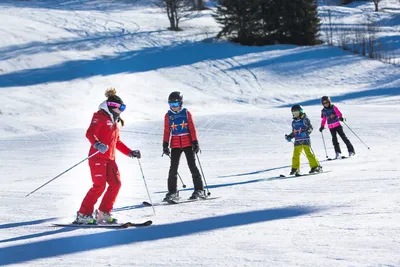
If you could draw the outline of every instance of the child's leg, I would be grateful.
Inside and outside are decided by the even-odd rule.
[[[339,127],[334,128],[330,129],[330,130],[332,137],[332,142],[334,146],[335,152],[337,153],[341,153],[341,151],[339,143],[337,137],[337,128]]]
[[[315,154],[312,153],[311,148],[309,145],[303,145],[303,147],[311,168],[320,166],[319,165],[319,163],[315,155]]]
[[[341,126],[339,127],[337,127],[337,132],[343,141],[346,145],[348,150],[348,152],[352,152],[355,153],[353,145],[351,143],[345,134],[343,130],[343,127]]]
[[[295,169],[299,170],[300,168],[300,155],[302,151],[303,147],[300,145],[296,146],[294,148],[292,160],[292,168]]]
[[[192,147],[186,147],[182,149],[185,153],[185,154],[190,171],[191,171],[194,188],[196,190],[204,190],[203,182],[199,170],[196,165],[196,161],[194,152],[193,151]]]
[[[182,151],[180,148],[172,148],[171,151],[171,160],[169,172],[168,181],[168,191],[171,193],[175,193],[177,190],[177,176],[179,163]]]

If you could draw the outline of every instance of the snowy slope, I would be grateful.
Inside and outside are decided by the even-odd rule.
[[[400,212],[398,163],[400,141],[395,137],[399,127],[400,70],[396,67],[353,55],[329,46],[301,47],[282,45],[267,47],[242,47],[211,39],[218,30],[208,11],[182,22],[183,32],[173,33],[165,30],[168,25],[165,15],[151,5],[129,1],[1,1],[0,6],[0,84],[2,104],[0,108],[0,203],[3,212],[0,221],[0,265],[33,266],[74,266],[81,265],[116,266],[400,266]],[[211,194],[219,199],[173,206],[156,206],[156,215],[139,204],[148,198],[137,160],[117,155],[123,185],[114,209],[115,216],[121,221],[153,220],[155,225],[144,229],[110,230],[53,228],[51,223],[71,221],[91,183],[87,163],[82,164],[27,198],[26,194],[86,157],[89,146],[84,136],[92,114],[104,99],[104,90],[114,86],[128,107],[123,116],[127,125],[121,129],[121,138],[129,147],[142,150],[141,163],[152,200],[158,203],[165,194],[169,160],[161,155],[163,117],[168,108],[166,100],[170,91],[179,90],[183,93],[185,105],[194,115],[202,151],[200,159]],[[316,129],[312,135],[313,149],[327,173],[315,176],[282,179],[277,176],[289,173],[293,146],[282,137],[290,131],[291,116],[289,107],[295,103],[302,103],[315,128],[319,128],[320,110],[319,97],[329,94],[342,111],[350,127],[372,150],[367,149],[346,126],[344,130],[355,146],[357,158],[327,162],[321,134]],[[189,196],[193,190],[189,171],[183,158],[179,171],[187,187],[180,196]],[[363,3],[353,7],[334,7],[338,10],[346,9],[346,16],[354,18],[371,5]],[[334,155],[330,135],[326,130],[324,136],[329,156]],[[309,168],[305,163],[301,169],[306,173]]]

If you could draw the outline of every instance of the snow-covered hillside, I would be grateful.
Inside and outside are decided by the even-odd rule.
[[[212,39],[219,29],[207,10],[182,22],[182,32],[167,32],[168,20],[161,10],[143,2],[94,0],[88,1],[9,1],[0,1],[0,88],[1,92],[0,121],[0,205],[3,211],[0,220],[0,265],[39,266],[67,266],[86,265],[111,266],[400,266],[400,209],[398,163],[400,142],[396,135],[400,124],[400,68],[328,46],[302,47],[287,45],[260,47],[244,47]],[[185,106],[193,113],[202,152],[199,157],[212,196],[220,198],[208,201],[171,206],[156,206],[156,215],[141,203],[148,198],[137,160],[117,154],[122,186],[113,214],[121,221],[153,220],[153,226],[140,229],[112,230],[53,228],[51,223],[72,221],[83,197],[91,185],[89,169],[85,162],[30,196],[25,195],[86,157],[90,145],[84,136],[92,115],[104,99],[104,90],[114,86],[128,108],[122,115],[127,125],[121,129],[121,138],[131,149],[141,149],[143,171],[153,201],[159,203],[166,193],[169,159],[160,156],[162,151],[163,116],[168,109],[167,98],[170,92],[177,90],[183,93]],[[283,137],[291,130],[290,106],[302,103],[315,128],[312,137],[312,147],[327,173],[299,178],[279,178],[279,174],[289,174],[293,148]],[[347,119],[346,133],[356,148],[357,157],[350,159],[327,162],[322,136],[326,143],[329,157],[334,153],[329,131],[319,132],[321,95],[330,95]],[[384,13],[373,13],[388,31],[380,37],[391,41],[399,57],[399,8],[395,0],[381,2]],[[339,22],[352,24],[372,9],[371,3],[362,2],[344,7],[334,6]],[[179,172],[187,186],[180,196],[190,196],[193,186],[186,162],[182,158]],[[302,157],[302,172],[310,169]],[[355,132],[371,149],[367,148],[351,131]]]

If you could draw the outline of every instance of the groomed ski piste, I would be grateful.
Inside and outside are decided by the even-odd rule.
[[[219,28],[207,10],[181,22],[182,32],[169,32],[167,16],[161,10],[143,2],[125,1],[12,1],[0,1],[0,208],[0,266],[7,266],[336,266],[400,266],[400,183],[399,174],[400,140],[397,135],[400,128],[400,68],[328,46],[300,47],[290,45],[244,47],[213,39]],[[122,117],[127,125],[121,129],[121,139],[132,149],[140,149],[142,156],[141,163],[152,201],[159,204],[166,193],[169,158],[161,156],[164,113],[168,110],[167,96],[176,89],[184,95],[184,105],[193,115],[202,152],[199,157],[213,200],[174,205],[154,205],[156,213],[141,203],[149,200],[137,160],[118,154],[117,161],[121,174],[122,186],[113,211],[119,221],[138,223],[153,220],[153,225],[143,228],[113,229],[83,229],[55,227],[51,224],[72,222],[84,196],[92,184],[87,162],[83,163],[29,196],[25,195],[86,157],[89,147],[85,132],[108,87],[114,87],[128,106]],[[302,104],[314,127],[312,147],[322,166],[331,172],[302,177],[280,178],[281,173],[289,176],[293,147],[283,136],[291,131],[290,106],[294,104]],[[342,112],[352,130],[372,149],[367,149],[345,125],[344,131],[355,147],[357,157],[341,160],[327,161],[319,127],[322,95],[329,95]],[[397,0],[383,0],[380,5],[384,12],[373,13],[373,2],[360,2],[347,6],[333,6],[338,25],[354,25],[363,14],[372,13],[387,29],[380,37],[399,46],[399,5]],[[184,198],[191,196],[193,186],[184,155],[178,171],[187,187],[179,193]],[[326,129],[324,135],[329,158],[335,156],[330,134]],[[302,173],[310,171],[306,159],[302,156]],[[348,152],[339,138],[344,156]]]

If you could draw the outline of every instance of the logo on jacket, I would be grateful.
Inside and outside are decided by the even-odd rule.
[[[180,125],[182,128],[183,129],[187,128],[187,123],[185,123],[184,119]]]

